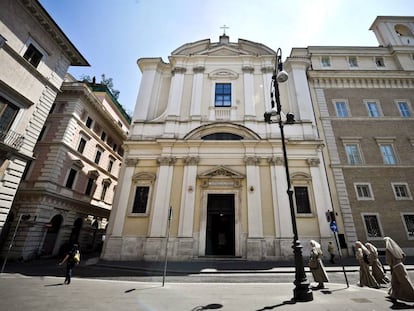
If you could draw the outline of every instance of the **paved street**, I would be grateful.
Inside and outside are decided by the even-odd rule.
[[[324,290],[313,291],[314,300],[310,302],[292,303],[293,291],[294,269],[288,262],[277,266],[272,263],[264,262],[254,263],[241,261],[170,263],[164,288],[162,284],[163,263],[128,263],[104,262],[91,258],[76,267],[72,284],[63,286],[64,267],[58,266],[55,259],[40,260],[24,263],[8,263],[4,274],[0,275],[0,310],[9,311],[32,310],[36,311],[53,310],[101,310],[167,311],[226,310],[230,311],[237,310],[257,311],[270,310],[297,310],[318,311],[411,309],[413,305],[403,304],[394,305],[386,299],[387,287],[379,289],[361,288],[356,286],[358,279],[358,267],[347,262],[345,268],[350,287],[347,288],[341,266],[327,266],[330,282]],[[414,276],[413,265],[407,265],[412,280]],[[308,281],[313,281],[311,275],[307,271]]]

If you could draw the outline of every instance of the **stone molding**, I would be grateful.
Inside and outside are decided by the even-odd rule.
[[[197,67],[193,67],[193,73],[195,74],[200,73],[204,73],[205,69],[205,67],[203,66],[195,66]]]
[[[316,167],[319,166],[320,162],[319,158],[308,158],[307,161],[308,165],[312,167]]]
[[[171,74],[172,72],[172,75],[179,74],[184,74],[186,72],[186,68],[184,67],[176,67],[172,70]]]
[[[139,163],[139,159],[127,158],[125,161],[126,166],[135,166]]]
[[[244,73],[248,73],[252,74],[254,71],[254,67],[250,66],[243,66],[242,68],[242,72]]]
[[[200,159],[198,156],[189,156],[185,158],[184,159],[184,163],[187,165],[197,165],[199,163]]]
[[[284,159],[281,157],[272,157],[274,156],[268,158],[268,160],[269,164],[278,165],[284,165]]]
[[[244,159],[245,163],[248,165],[256,165],[260,164],[260,157],[256,156],[246,156]]]
[[[161,165],[171,165],[175,163],[176,161],[176,157],[171,157],[166,156],[162,157],[159,157],[157,158],[157,162]]]

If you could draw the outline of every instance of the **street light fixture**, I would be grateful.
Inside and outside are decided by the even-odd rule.
[[[288,76],[287,72],[283,70],[282,56],[282,52],[279,47],[276,53],[276,62],[272,77],[271,94],[271,104],[272,108],[270,112],[265,112],[264,117],[266,123],[278,123],[280,130],[283,154],[287,183],[287,193],[289,198],[289,202],[293,232],[294,235],[292,247],[294,251],[295,271],[295,287],[293,300],[300,302],[313,301],[313,295],[312,291],[309,287],[309,283],[307,279],[303,263],[302,246],[298,238],[296,219],[293,201],[293,191],[291,186],[286,147],[284,132],[284,124],[295,124],[294,114],[290,113],[286,114],[286,119],[283,121],[281,108],[279,87],[278,83],[282,83],[288,80]],[[275,121],[271,120],[273,116],[277,117]]]

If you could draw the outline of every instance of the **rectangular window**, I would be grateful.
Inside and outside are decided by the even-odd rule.
[[[370,117],[380,117],[381,115],[379,107],[377,102],[367,102],[366,105],[367,105],[368,113]]]
[[[102,152],[102,150],[101,149],[97,149],[96,152],[94,162],[97,164],[99,164],[101,158]]]
[[[409,237],[414,238],[414,215],[403,215],[405,226]]]
[[[110,171],[111,173],[112,169],[114,163],[114,160],[113,159],[109,159],[108,168],[107,169],[109,173]]]
[[[335,103],[336,113],[338,117],[347,117],[349,116],[348,111],[347,103],[342,101],[338,101],[336,102]]]
[[[411,111],[408,103],[400,101],[397,103],[400,114],[403,117],[411,117]]]
[[[384,58],[382,57],[375,57],[375,62],[377,67],[385,67],[385,65]]]
[[[65,186],[66,187],[72,189],[77,173],[77,171],[76,170],[72,168],[70,171],[68,176],[67,179]]]
[[[397,164],[396,158],[393,147],[391,144],[383,144],[379,146],[383,157],[384,164],[393,165]]]
[[[133,206],[132,211],[132,213],[146,213],[149,191],[150,186],[137,186],[136,188]]]
[[[216,83],[215,88],[215,107],[231,107],[231,84],[229,83]]]
[[[393,183],[392,185],[394,194],[396,200],[412,200],[412,198],[407,184],[401,184]]]
[[[86,127],[91,128],[93,121],[90,117],[87,117],[87,119],[85,123]]]
[[[8,101],[2,97],[0,97],[0,134],[4,134],[1,132],[5,132],[8,131],[11,126],[12,125],[15,118],[19,111],[19,108]]]
[[[328,56],[322,56],[321,61],[322,67],[330,67],[331,65],[330,61],[330,57]]]
[[[354,165],[358,165],[362,164],[362,160],[359,148],[360,147],[356,144],[346,144],[345,147],[345,149],[348,161],[348,164]]]
[[[85,149],[86,143],[87,142],[85,138],[81,137],[78,145],[77,151],[80,151],[78,152],[83,153],[84,149]]]
[[[102,131],[101,136],[102,141],[105,141],[107,135],[106,134],[104,131]]]
[[[349,55],[348,60],[349,67],[354,68],[354,67],[358,67],[358,63],[357,58],[356,56],[350,56]]]
[[[382,232],[378,219],[377,215],[364,215],[363,218],[364,218],[364,222],[368,238],[379,238],[383,236]]]
[[[43,56],[43,54],[32,44],[30,44],[27,49],[23,56],[24,60],[25,59],[32,65],[33,65],[36,69],[39,64]]]
[[[299,214],[307,214],[311,213],[310,200],[309,201],[308,187],[300,186],[296,186],[294,187],[294,191],[296,206],[296,212]]]
[[[100,199],[102,201],[106,200],[105,199],[106,194],[109,187],[109,185],[105,183],[104,182],[103,186]]]
[[[358,200],[373,200],[373,197],[370,185],[368,184],[355,184],[355,187]]]
[[[85,191],[85,195],[91,196],[90,195],[92,194],[92,190],[95,183],[95,179],[93,178],[89,178],[88,181],[87,186]]]

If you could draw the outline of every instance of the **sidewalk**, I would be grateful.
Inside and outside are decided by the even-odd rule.
[[[255,262],[239,259],[228,259],[216,260],[198,259],[188,262],[168,262],[167,269],[168,280],[163,287],[160,281],[164,266],[164,262],[131,262],[103,261],[98,258],[85,256],[77,268],[71,285],[67,286],[63,285],[62,266],[57,266],[57,259],[41,259],[23,263],[11,262],[6,267],[6,273],[0,275],[0,300],[2,304],[1,310],[25,311],[30,310],[36,311],[53,310],[58,306],[60,311],[73,310],[162,311],[179,311],[216,310],[237,311],[292,310],[321,311],[328,310],[333,311],[352,310],[356,311],[400,309],[414,309],[413,303],[406,304],[402,303],[393,305],[387,298],[387,288],[375,289],[355,286],[356,282],[350,282],[349,288],[343,283],[338,282],[326,283],[326,289],[313,291],[313,300],[308,302],[292,302],[294,286],[293,282],[294,270],[293,262]],[[359,267],[352,257],[334,265],[327,264],[327,269],[332,279],[337,272],[342,271],[342,265],[356,277]],[[191,282],[186,275],[215,275],[209,281]],[[258,274],[270,276],[268,282],[255,281]],[[233,275],[242,275],[239,282],[231,282]],[[411,259],[406,261],[408,269],[414,270]],[[147,278],[135,277],[144,275],[151,276]],[[128,281],[121,275],[128,276]]]
[[[250,261],[242,259],[208,259],[198,258],[190,261],[180,262],[182,261],[167,261],[167,271],[169,275],[180,275],[200,273],[279,273],[287,273],[295,271],[294,261]],[[164,270],[165,262],[137,261],[107,261],[99,259],[89,259],[84,264],[86,265],[91,264],[103,267],[110,267],[140,271],[156,274],[162,273]],[[355,258],[350,257],[346,258],[342,258],[334,264],[324,261],[326,270],[330,272],[342,272],[344,268],[346,272],[359,271],[359,264]],[[414,257],[407,257],[405,263],[406,269],[410,271],[414,269]],[[304,266],[306,271],[310,271],[307,265],[307,258],[304,258]],[[385,264],[385,258],[380,258],[381,262]],[[389,266],[384,264],[384,266],[389,272]]]
[[[1,274],[0,279],[0,300],[2,304],[1,309],[7,311],[23,311],[30,310],[35,311],[54,310],[67,311],[71,310],[164,311],[191,311],[216,309],[226,311],[302,310],[311,311],[349,311],[356,311],[400,309],[414,308],[409,304],[400,303],[394,305],[386,299],[386,290],[352,286],[348,288],[343,284],[328,283],[325,290],[313,291],[313,301],[295,303],[292,299],[294,284],[288,283],[168,283],[163,286],[159,283],[147,282],[136,282],[101,280],[78,278],[73,278],[72,283],[67,286],[62,284],[62,278],[50,277],[28,277],[12,274]]]

